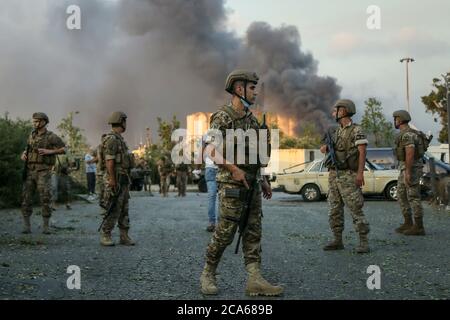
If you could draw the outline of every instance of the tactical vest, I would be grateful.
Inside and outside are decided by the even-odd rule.
[[[338,170],[348,170],[357,171],[359,162],[359,152],[358,148],[353,140],[354,132],[356,127],[353,123],[350,128],[339,129],[335,131],[334,141],[336,158],[338,165]],[[338,136],[338,131],[345,130],[344,133]]]
[[[110,139],[115,139],[116,142],[118,142],[118,147],[117,151],[115,155],[115,165],[116,171],[118,170],[123,172],[127,172],[134,167],[134,156],[128,152],[128,148],[125,142],[122,137],[118,133],[110,132],[104,137],[102,141],[101,154],[101,163],[102,163],[100,167],[103,172],[106,168],[106,161],[105,156],[106,142]]]
[[[42,164],[50,166],[54,166],[56,162],[56,155],[47,155],[43,156],[39,154],[38,149],[42,148],[45,149],[52,149],[53,147],[51,144],[49,137],[53,134],[51,131],[46,131],[43,135],[33,134],[29,136],[28,142],[30,150],[28,156],[28,164]]]
[[[242,129],[244,132],[250,129],[254,129],[258,134],[258,130],[261,127],[252,113],[248,114],[243,117],[237,112],[233,108],[231,105],[226,105],[221,107],[218,112],[223,111],[230,117],[231,121],[227,125],[227,129]],[[238,167],[252,173],[256,173],[261,166],[260,161],[258,154],[259,142],[259,137],[257,137],[256,146],[250,146],[249,139],[245,138],[245,164],[237,164]],[[234,162],[237,162],[238,145],[237,136],[234,139]],[[250,158],[250,150],[256,153],[257,164],[249,164]],[[226,146],[224,149],[225,154],[222,156],[226,157]],[[223,140],[224,146],[226,145],[226,139]],[[212,115],[212,119],[214,117],[216,113]]]
[[[395,140],[395,146],[396,144],[395,153],[398,161],[406,161],[406,155],[405,148],[402,144],[402,139],[404,134],[411,132],[415,134],[417,138],[414,139],[415,151],[414,160],[418,160],[422,158],[427,150],[430,143],[430,139],[421,131],[415,130],[409,127],[399,133]]]

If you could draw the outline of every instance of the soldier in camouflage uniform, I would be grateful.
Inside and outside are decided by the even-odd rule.
[[[176,165],[176,182],[178,193],[177,197],[184,197],[186,196],[186,192],[187,176],[189,168],[188,167],[185,163],[181,163],[181,164]]]
[[[364,172],[366,157],[366,149],[368,141],[360,126],[352,122],[351,118],[356,112],[356,108],[352,100],[338,100],[334,106],[333,116],[339,124],[338,128],[332,133],[332,142],[334,147],[336,164],[331,161],[326,161],[329,171],[329,185],[328,202],[330,207],[329,216],[329,221],[331,229],[334,235],[334,240],[325,246],[323,250],[340,250],[344,249],[342,238],[342,234],[344,229],[344,205],[349,208],[352,216],[355,230],[359,233],[360,243],[356,250],[357,253],[369,253],[368,236],[370,229],[363,212],[364,199],[361,188],[364,184]],[[323,153],[329,152],[327,144],[320,147]],[[331,159],[330,154],[327,159]]]
[[[400,132],[396,138],[395,143],[396,147],[395,152],[399,165],[400,174],[398,180],[398,199],[404,219],[404,223],[394,231],[408,235],[425,235],[423,223],[423,209],[421,204],[420,187],[419,180],[423,173],[423,162],[422,158],[424,151],[421,147],[421,141],[419,132],[410,128],[409,123],[412,120],[410,114],[404,110],[400,110],[393,113],[396,130],[400,128]],[[412,212],[414,212],[414,224],[412,220]]]
[[[248,273],[248,279],[246,287],[246,294],[252,296],[260,295],[271,296],[280,295],[283,291],[282,287],[272,285],[263,278],[260,272],[261,254],[261,221],[262,215],[261,200],[261,192],[267,200],[272,196],[271,186],[260,173],[261,164],[250,164],[249,159],[250,148],[246,140],[245,164],[237,163],[236,155],[234,163],[227,159],[223,161],[227,153],[224,148],[210,144],[208,153],[219,166],[217,178],[219,199],[219,210],[220,214],[219,221],[206,252],[206,262],[200,279],[201,293],[208,295],[217,294],[218,290],[216,282],[216,270],[222,255],[227,246],[231,244],[235,235],[241,215],[247,204],[245,200],[248,192],[253,192],[247,227],[243,230],[242,245],[246,269]],[[258,79],[256,73],[243,70],[236,70],[229,75],[226,81],[226,91],[232,94],[232,100],[230,104],[223,107],[210,118],[210,129],[219,130],[225,141],[226,129],[258,130],[260,126],[257,120],[248,108],[256,100],[256,86]],[[238,146],[235,139],[232,152],[236,152]],[[215,148],[215,155],[210,151]]]
[[[36,187],[39,194],[42,207],[43,229],[43,234],[50,234],[49,225],[49,220],[51,216],[51,171],[56,161],[56,155],[65,153],[65,144],[57,135],[50,131],[48,131],[46,127],[49,121],[47,115],[39,112],[33,114],[33,131],[29,137],[27,143],[27,148],[22,154],[21,159],[27,163],[27,175],[23,187],[23,194],[22,211],[24,223],[24,228],[22,232],[26,234],[31,232],[30,218],[32,214],[32,200]]]
[[[109,216],[105,217],[105,221],[102,228],[101,243],[104,246],[113,246],[114,242],[112,241],[111,232],[117,222],[120,232],[120,244],[129,246],[135,244],[128,235],[129,226],[129,191],[130,179],[129,174],[130,170],[134,165],[134,158],[122,136],[126,129],[126,122],[127,116],[122,112],[113,112],[110,117],[108,122],[112,127],[112,131],[102,140],[102,146],[105,164],[104,183],[105,187],[104,194],[104,202],[108,208],[111,201],[115,201],[115,206]]]
[[[171,161],[164,156],[158,161],[158,170],[160,177],[160,185],[162,197],[168,197],[168,193],[169,191],[171,174],[173,170],[173,167]]]

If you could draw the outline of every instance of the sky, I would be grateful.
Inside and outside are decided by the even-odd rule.
[[[51,119],[50,130],[70,111],[81,111],[75,118],[75,124],[85,129],[90,143],[95,144],[96,138],[108,128],[105,122],[108,114],[119,106],[128,106],[131,120],[140,130],[127,133],[132,145],[141,139],[148,125],[156,136],[156,116],[170,119],[174,112],[183,123],[187,114],[197,111],[210,111],[211,105],[216,106],[217,89],[208,88],[201,78],[205,76],[222,86],[224,70],[229,70],[233,65],[221,65],[220,50],[238,66],[249,62],[248,57],[230,56],[234,51],[226,46],[239,46],[258,34],[254,23],[260,21],[268,23],[270,28],[258,25],[272,36],[289,34],[289,26],[296,26],[300,38],[300,53],[293,52],[284,38],[280,43],[291,50],[286,57],[308,59],[310,54],[318,64],[318,70],[309,69],[313,80],[316,73],[324,79],[333,78],[342,89],[340,97],[353,99],[360,111],[355,120],[360,121],[365,100],[373,96],[381,101],[387,118],[391,120],[392,111],[406,107],[406,66],[398,61],[404,57],[413,57],[416,61],[410,65],[410,95],[413,122],[422,131],[431,131],[436,138],[439,126],[426,111],[419,97],[430,94],[432,79],[450,70],[450,0],[432,0],[425,2],[401,0],[347,0],[343,1],[311,0],[296,1],[292,0],[225,0],[225,19],[222,14],[222,0],[170,0],[160,2],[154,0],[3,0],[0,17],[0,113],[8,112],[13,117],[29,118],[34,111],[46,111]],[[82,7],[83,31],[76,33],[65,30],[66,6],[75,3]],[[370,15],[366,10],[371,4],[380,8],[381,26],[380,30],[369,30],[366,25]],[[195,1],[202,4],[203,14],[196,13]],[[191,41],[189,28],[201,34]],[[210,40],[206,35],[209,28],[217,28]],[[184,15],[176,10],[176,6],[193,12]],[[185,33],[177,24],[187,23]],[[164,4],[165,11],[157,12],[160,3]],[[252,37],[246,37],[249,26],[253,32]],[[255,58],[267,58],[261,51]],[[217,17],[221,20],[215,25],[212,17]],[[279,42],[272,40],[270,50]],[[298,74],[294,77],[281,79],[301,79]],[[218,98],[221,102],[225,96],[222,92]],[[258,48],[264,48],[264,44],[257,42]],[[214,50],[202,50],[212,45]],[[284,57],[282,52],[272,56]],[[269,68],[277,65],[267,62]],[[222,26],[229,32],[224,34]]]
[[[334,1],[322,0],[287,0],[271,1],[267,0],[251,1],[228,0],[227,5],[230,9],[230,27],[243,34],[251,22],[255,20],[266,21],[275,26],[286,24],[297,26],[301,36],[303,49],[311,52],[319,63],[319,74],[335,77],[343,88],[341,96],[354,99],[358,107],[362,107],[365,100],[372,96],[381,100],[385,114],[390,117],[394,110],[406,108],[406,66],[398,61],[404,57],[413,57],[416,61],[410,65],[410,101],[413,120],[417,127],[426,132],[430,129],[436,136],[440,126],[434,122],[431,114],[426,113],[420,97],[429,94],[432,88],[432,79],[450,71],[450,1],[445,0],[417,1],[396,0],[392,1],[378,0],[373,1],[357,0]],[[369,16],[366,9],[373,4],[380,8],[381,30],[368,30],[367,23]]]

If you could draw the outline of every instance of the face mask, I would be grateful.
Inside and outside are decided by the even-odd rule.
[[[240,98],[240,100],[244,106],[246,108],[250,108],[252,105],[247,102],[244,98]]]

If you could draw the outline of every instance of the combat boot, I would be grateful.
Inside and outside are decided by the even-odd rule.
[[[43,229],[42,233],[47,235],[50,234],[51,234],[49,226],[49,222],[50,218],[48,217],[43,217]]]
[[[120,242],[118,242],[122,245],[130,246],[134,246],[135,244],[135,243],[128,235],[128,229],[120,229]]]
[[[29,216],[25,217],[25,216],[23,217],[24,223],[24,224],[22,232],[24,234],[30,234],[31,232],[31,227],[30,218]]]
[[[284,290],[281,286],[275,286],[271,284],[261,276],[260,270],[259,263],[249,263],[246,267],[248,274],[248,278],[246,287],[245,291],[248,296],[278,296],[282,294]]]
[[[116,244],[112,241],[111,232],[102,232],[101,237],[101,242],[100,240],[101,245],[106,246],[113,246]]]
[[[344,248],[343,242],[342,239],[342,234],[336,234],[334,235],[335,239],[331,242],[329,243],[322,249],[325,251],[339,250],[343,250]]]
[[[360,234],[360,242],[359,246],[355,249],[356,253],[362,254],[365,253],[369,253],[370,251],[370,249],[368,243],[368,235],[366,234]]]
[[[403,232],[405,233],[402,234],[409,236],[424,236],[425,234],[425,232],[423,224],[423,219],[422,217],[420,218],[414,218],[414,225],[409,229]]]
[[[215,273],[216,275],[216,266],[206,263],[200,278],[201,292],[205,295],[216,295],[218,292]]]
[[[404,217],[405,221],[401,226],[395,229],[396,232],[399,233],[403,233],[407,230],[411,228],[413,226],[413,222],[411,216],[406,216]]]

